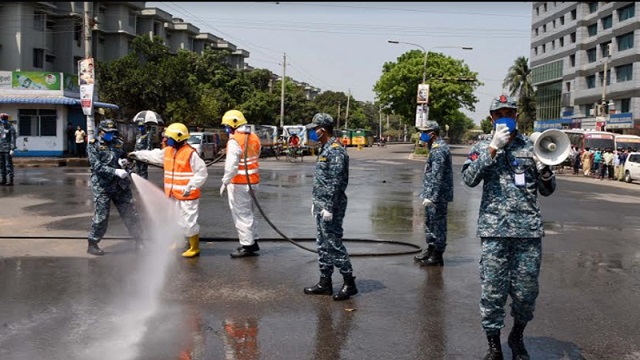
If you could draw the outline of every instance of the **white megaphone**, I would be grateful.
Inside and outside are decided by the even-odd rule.
[[[543,164],[551,166],[561,164],[568,157],[571,150],[571,145],[568,135],[559,130],[553,129],[549,129],[542,132],[535,132],[530,135],[530,139],[534,142],[533,149],[535,155]]]

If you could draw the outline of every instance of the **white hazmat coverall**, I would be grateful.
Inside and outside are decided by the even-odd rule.
[[[178,224],[183,230],[183,235],[188,238],[199,234],[200,228],[198,223],[199,203],[199,199],[189,200],[178,200],[174,199],[174,203],[177,211],[180,216],[178,220]],[[205,182],[208,176],[207,168],[205,163],[195,151],[190,158],[190,164],[194,174],[189,181],[187,186],[193,188],[200,188]],[[168,146],[163,149],[141,150],[132,152],[136,159],[163,167],[165,151],[173,151],[173,147]]]
[[[249,191],[249,185],[243,184],[232,184],[231,181],[238,173],[238,167],[240,160],[243,155],[243,150],[240,146],[237,141],[230,139],[227,145],[227,150],[225,164],[225,172],[221,182],[227,186],[228,198],[228,202],[241,245],[246,246],[253,245],[258,238],[257,231],[257,222],[253,213],[253,200]],[[250,132],[250,126],[240,126],[236,131],[236,136],[245,136],[244,134]],[[258,190],[259,184],[251,184],[252,190]]]

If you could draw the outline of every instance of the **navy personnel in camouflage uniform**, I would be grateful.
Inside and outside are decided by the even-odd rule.
[[[103,255],[104,251],[99,248],[98,244],[106,232],[108,225],[111,200],[114,203],[130,234],[136,241],[136,245],[138,249],[142,246],[141,226],[130,186],[131,182],[128,171],[124,169],[128,164],[127,155],[123,147],[123,141],[117,137],[117,129],[113,121],[108,119],[100,121],[98,139],[92,139],[87,149],[88,158],[91,170],[91,187],[95,203],[95,211],[92,221],[92,225],[88,237],[88,253],[94,255]]]
[[[16,130],[9,122],[9,115],[3,112],[0,116],[1,123],[0,126],[0,168],[2,179],[0,185],[9,186],[14,186],[14,171],[12,158],[15,150],[17,149],[16,144]]]
[[[150,125],[148,128],[144,121],[138,119],[137,124],[139,133],[136,138],[136,141],[134,149],[135,151],[144,150],[152,150],[153,148],[152,140],[153,134],[150,130],[154,129]],[[136,161],[136,171],[138,175],[148,180],[148,164],[141,161]]]
[[[429,153],[425,165],[422,191],[420,195],[422,199],[422,204],[425,208],[425,230],[427,247],[418,255],[414,259],[422,265],[429,266],[444,266],[443,256],[447,243],[447,214],[448,202],[453,201],[453,188],[452,159],[448,144],[439,136],[440,128],[436,121],[427,121],[426,127],[421,129],[420,140],[426,143],[429,149]]]
[[[312,193],[312,214],[315,219],[317,227],[317,235],[316,242],[318,249],[318,257],[320,272],[320,281],[316,285],[304,288],[304,294],[323,295],[333,295],[332,276],[335,266],[343,276],[344,283],[340,291],[332,296],[335,301],[345,300],[358,293],[352,271],[352,265],[348,254],[342,240],[343,236],[343,219],[345,215],[347,204],[347,197],[345,192],[348,184],[349,170],[349,157],[346,150],[333,135],[333,118],[325,113],[317,113],[313,118],[311,123],[306,126],[310,140],[319,142],[322,146],[317,162]]]
[[[512,297],[511,315],[514,319],[514,324],[507,341],[513,353],[513,359],[530,359],[523,341],[523,332],[528,322],[532,320],[538,291],[538,279],[541,261],[541,239],[544,234],[543,224],[537,195],[548,196],[554,192],[556,185],[554,173],[534,156],[532,141],[516,131],[517,105],[516,99],[502,95],[491,102],[490,113],[495,130],[492,139],[479,142],[471,150],[462,168],[463,181],[470,187],[475,187],[483,180],[483,190],[477,226],[477,236],[481,238],[482,254],[479,269],[482,287],[480,306],[483,327],[488,339],[489,349],[484,359],[503,359],[500,340],[500,329],[504,327],[505,307],[508,295]]]

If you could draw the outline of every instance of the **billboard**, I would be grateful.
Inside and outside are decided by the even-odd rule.
[[[12,71],[12,89],[37,90],[61,90],[61,73],[38,72],[16,71]]]

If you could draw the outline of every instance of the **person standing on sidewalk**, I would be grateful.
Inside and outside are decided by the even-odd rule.
[[[136,248],[142,248],[142,228],[131,188],[131,182],[129,174],[125,168],[128,164],[123,146],[123,141],[117,136],[118,131],[113,120],[106,119],[99,122],[97,138],[92,140],[88,147],[88,159],[91,170],[91,188],[94,198],[95,210],[90,231],[88,237],[88,246],[87,253],[94,255],[101,255],[105,253],[98,245],[108,228],[111,202],[114,203],[130,235],[136,242]]]
[[[9,186],[14,186],[14,172],[13,159],[14,152],[17,148],[16,143],[16,129],[9,123],[9,115],[3,112],[0,116],[0,170],[2,179],[0,185]]]
[[[343,243],[343,220],[346,212],[347,202],[346,189],[348,185],[349,171],[349,157],[346,149],[333,134],[334,120],[328,113],[316,113],[313,118],[311,123],[306,125],[310,140],[318,142],[322,145],[321,151],[317,159],[312,194],[312,205],[311,212],[315,219],[317,229],[316,242],[318,250],[318,260],[320,272],[320,280],[316,285],[304,288],[304,293],[312,295],[333,295],[332,279],[334,267],[338,268],[344,279],[344,283],[341,289],[332,298],[336,301],[345,300],[358,293],[349,254]]]
[[[500,332],[504,326],[505,308],[508,296],[512,297],[511,314],[514,319],[514,324],[508,338],[508,343],[514,359],[530,359],[523,340],[523,333],[527,323],[533,319],[536,300],[539,292],[538,281],[542,256],[541,241],[544,231],[538,196],[550,196],[556,189],[555,175],[550,167],[541,163],[534,154],[532,141],[518,132],[516,128],[517,110],[517,101],[513,98],[502,95],[493,100],[490,107],[490,113],[494,128],[493,139],[483,141],[473,146],[462,168],[462,177],[467,186],[474,187],[483,181],[483,189],[477,226],[477,236],[481,238],[482,252],[479,269],[482,287],[480,305],[481,323],[487,337],[489,348],[484,360],[503,360],[501,347]]]
[[[443,256],[447,243],[447,215],[448,203],[453,201],[453,181],[452,158],[448,144],[439,136],[440,128],[436,121],[426,121],[426,128],[421,129],[420,140],[428,145],[429,151],[424,168],[423,187],[421,194],[422,204],[425,208],[425,230],[427,247],[418,255],[413,258],[422,265],[429,266],[444,266]]]
[[[79,157],[84,157],[86,156],[86,152],[85,141],[86,135],[85,131],[80,127],[82,126],[77,126],[77,130],[75,132],[75,136],[76,156]]]

